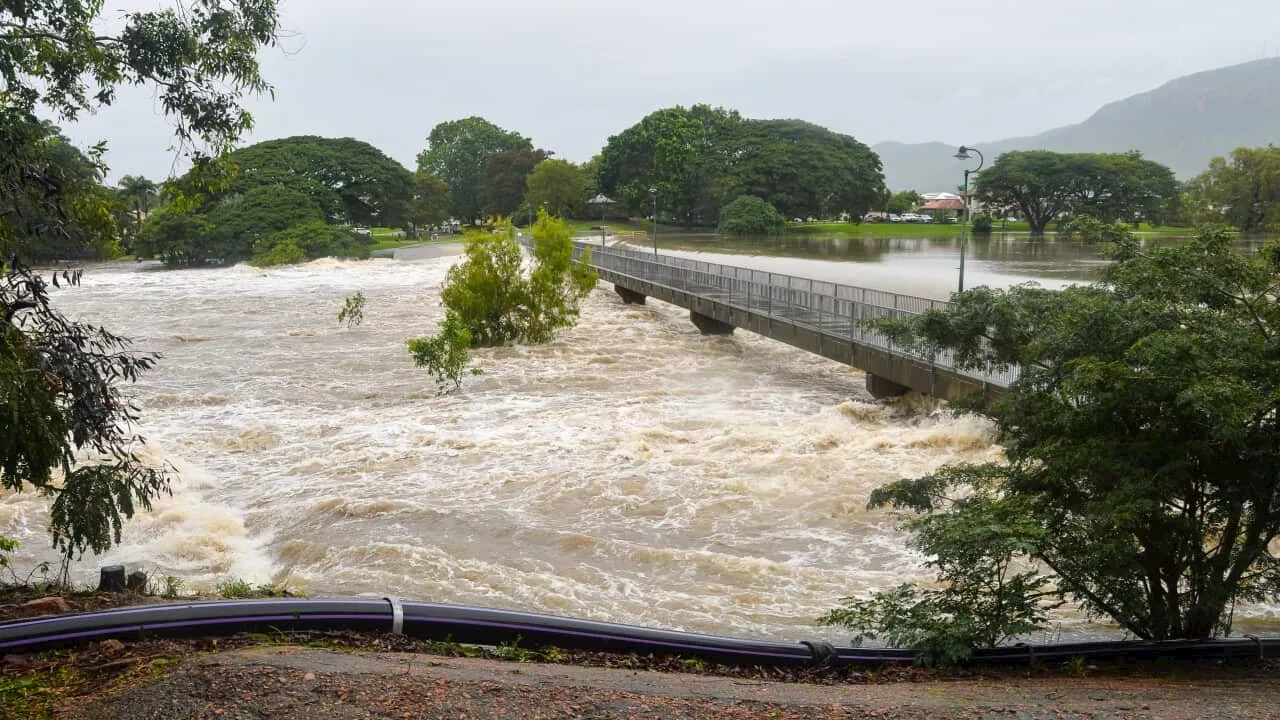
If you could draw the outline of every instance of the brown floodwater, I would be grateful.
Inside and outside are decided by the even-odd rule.
[[[843,596],[929,576],[888,512],[866,510],[868,493],[887,482],[959,461],[981,462],[1000,458],[989,423],[917,397],[885,404],[867,397],[859,371],[748,333],[703,338],[674,305],[623,306],[606,284],[586,299],[580,323],[545,346],[480,349],[461,392],[443,396],[408,357],[405,339],[433,332],[442,315],[438,291],[454,256],[422,257],[416,260],[322,261],[281,269],[167,270],[121,262],[88,268],[81,288],[54,291],[62,310],[135,339],[139,349],[163,353],[161,363],[135,387],[149,457],[177,468],[174,494],[128,524],[120,547],[75,565],[74,578],[90,583],[102,564],[126,563],[206,589],[228,578],[284,583],[311,594],[392,594],[425,601],[470,603],[672,628],[785,639],[819,636],[842,641],[843,633],[813,627],[813,620]],[[732,262],[776,263],[770,269],[801,274],[820,268],[849,282],[916,277],[921,287],[946,281],[953,250],[941,241],[876,241],[874,258],[833,242],[830,254],[739,245]],[[1022,247],[1010,242],[973,250],[976,279],[1085,275],[1100,261],[1062,246]],[[54,556],[48,549],[46,502],[31,493],[0,495],[0,532],[23,541],[15,562],[20,572]],[[335,322],[344,297],[358,290],[367,296],[365,324],[349,331]],[[1077,636],[1099,631],[1064,613],[1060,628]],[[1247,614],[1262,621],[1276,614],[1272,608],[1251,608]],[[681,251],[706,250],[693,239]]]

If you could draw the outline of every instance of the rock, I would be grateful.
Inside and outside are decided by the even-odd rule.
[[[98,592],[122,593],[128,591],[125,574],[125,567],[121,565],[114,565],[112,566],[105,566],[100,569],[100,583],[98,587]]]
[[[30,612],[43,613],[65,613],[70,612],[71,608],[64,598],[57,596],[50,596],[29,601],[25,603],[21,606],[23,610]]]
[[[99,644],[99,648],[103,651],[114,655],[124,651],[125,646],[122,642],[116,639],[108,639],[103,641]]]
[[[147,585],[147,574],[142,571],[135,571],[128,574],[126,581],[126,586],[129,592],[142,594],[145,590]]]
[[[32,663],[27,655],[14,653],[4,655],[0,662],[0,666],[9,669],[16,669],[30,667]]]

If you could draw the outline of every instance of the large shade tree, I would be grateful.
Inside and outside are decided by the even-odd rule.
[[[170,213],[156,214],[144,224],[134,249],[140,257],[158,257],[171,264],[233,263],[250,258],[261,246],[257,239],[299,225],[321,220],[336,224],[382,224],[401,226],[410,224],[410,207],[415,193],[413,174],[372,145],[354,139],[298,136],[259,143],[230,153],[225,159],[234,171],[217,189],[200,194],[198,201],[179,201]],[[198,174],[190,173],[178,182],[179,186],[198,183]],[[183,235],[198,225],[208,229],[197,236]],[[188,213],[199,217],[189,221],[176,218],[174,213]]]
[[[513,131],[507,131],[480,117],[472,117],[440,123],[430,131],[427,148],[418,155],[418,170],[431,173],[443,179],[450,189],[451,211],[459,220],[474,221],[481,217],[484,205],[483,194],[485,160],[491,153],[529,151],[534,149],[530,140]]]
[[[423,228],[441,224],[449,218],[449,186],[440,177],[428,172],[418,171],[414,177],[414,194],[409,206],[408,218],[411,231],[416,235]]]
[[[214,197],[215,201],[263,186],[278,185],[311,195],[330,221],[364,225],[403,226],[407,220],[408,207],[414,193],[413,176],[406,168],[369,143],[349,138],[327,138],[315,136],[297,136],[261,142],[235,151],[228,157],[237,170],[227,189]]]
[[[103,240],[113,201],[108,193],[89,193],[64,173],[50,173],[42,151],[50,133],[37,115],[47,111],[66,121],[114,102],[119,84],[154,86],[157,105],[173,122],[178,141],[199,168],[210,168],[210,156],[223,151],[253,122],[239,104],[244,94],[269,90],[259,72],[257,49],[276,41],[277,17],[275,0],[190,0],[181,6],[121,14],[112,25],[120,31],[103,30],[102,2],[29,1],[0,3],[0,95],[0,244],[9,249],[29,247],[50,237]],[[67,561],[89,550],[101,552],[120,539],[123,520],[168,489],[165,470],[149,465],[135,452],[140,439],[130,433],[135,410],[119,388],[153,365],[154,357],[130,353],[127,340],[94,326],[66,318],[50,304],[46,281],[12,258],[4,258],[0,290],[0,484],[10,491],[36,490],[52,499],[50,527],[55,545]],[[87,155],[101,173],[100,152]],[[61,279],[75,284],[74,274]]]
[[[1043,233],[1050,222],[1062,215],[1082,215],[1106,221],[1162,221],[1171,211],[1179,193],[1177,182],[1168,167],[1143,159],[1139,153],[1114,154],[1064,153],[1037,151],[1011,151],[1002,155],[988,168],[978,174],[975,187],[979,198],[994,207],[1015,208],[1028,220],[1033,233]]]
[[[1203,207],[1202,215],[1216,217],[1245,232],[1280,231],[1280,147],[1269,146],[1264,148],[1236,148],[1228,158],[1214,158],[1206,171],[1191,182],[1192,200]]]
[[[583,212],[586,200],[587,184],[583,170],[569,161],[557,159],[550,159],[542,161],[527,178],[527,202],[532,207],[544,208],[551,214],[558,217],[572,217]]]
[[[525,200],[527,178],[541,162],[547,158],[548,153],[542,150],[530,151],[505,151],[493,153],[486,157],[483,164],[483,177],[481,197],[483,214],[493,217],[511,217]]]
[[[732,161],[730,140],[742,120],[737,112],[704,105],[695,105],[689,108],[677,107],[656,111],[621,133],[610,138],[600,157],[599,168],[600,191],[621,201],[634,212],[650,212],[656,199],[659,213],[686,225],[713,224],[717,219],[720,206],[736,195],[730,172]]]
[[[742,193],[766,200],[787,217],[811,217],[828,218],[844,213],[860,218],[884,196],[885,189],[880,158],[868,147],[854,138],[800,120],[746,120],[739,125],[732,141],[732,178]]]

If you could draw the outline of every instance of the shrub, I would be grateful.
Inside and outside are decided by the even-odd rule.
[[[991,234],[993,226],[993,220],[991,216],[987,214],[980,214],[973,218],[971,225],[972,232],[976,234]]]
[[[720,214],[720,221],[717,229],[718,233],[736,236],[759,235],[772,235],[781,232],[785,227],[785,219],[772,204],[758,197],[743,195],[723,207]]]
[[[1043,626],[1053,593],[1048,579],[1033,568],[1018,572],[1016,558],[1036,529],[1012,503],[999,503],[986,488],[979,488],[969,497],[956,502],[950,513],[916,516],[904,526],[913,533],[912,545],[931,558],[926,563],[937,571],[940,588],[923,589],[908,585],[874,592],[869,599],[845,598],[841,607],[818,619],[821,624],[844,626],[855,631],[855,641],[881,638],[891,645],[913,649],[920,664],[948,666],[968,657],[974,647],[990,647]],[[873,504],[889,501],[890,496],[880,489],[871,495]]]
[[[365,303],[365,298],[362,293],[358,291],[353,295],[346,298],[343,306],[338,315],[338,323],[341,324],[345,322],[349,329],[361,324],[363,320],[363,311]]]
[[[265,266],[296,263],[324,257],[365,258],[369,257],[369,240],[363,239],[348,229],[327,224],[321,221],[310,221],[259,238],[254,244],[254,254],[250,264],[257,266]]]
[[[441,296],[448,312],[437,336],[409,340],[409,348],[416,362],[434,375],[442,388],[459,386],[462,370],[469,358],[468,349],[517,343],[539,344],[549,341],[560,328],[573,326],[579,313],[579,303],[595,285],[598,276],[589,268],[589,249],[580,261],[574,261],[571,232],[565,223],[541,211],[532,230],[532,266],[526,275],[521,250],[509,223],[501,223],[494,233],[471,232],[466,239],[466,260],[450,269]]]
[[[263,252],[257,253],[249,263],[255,266],[262,267],[300,263],[308,260],[306,255],[293,239],[287,239],[279,242]]]

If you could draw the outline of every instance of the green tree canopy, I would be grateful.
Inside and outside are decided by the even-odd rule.
[[[785,228],[786,218],[768,202],[758,197],[745,195],[739,197],[722,208],[717,232],[733,236],[772,235],[782,232]]]
[[[886,193],[879,158],[868,147],[853,138],[798,120],[744,120],[734,111],[697,104],[690,108],[677,107],[653,112],[636,125],[610,138],[598,162],[598,191],[617,198],[633,212],[648,212],[655,189],[660,213],[688,225],[710,225],[718,219],[721,206],[743,194],[765,199],[788,217],[832,216],[844,212],[860,217]]]
[[[899,481],[873,493],[872,504],[891,504],[937,517],[972,511],[977,498],[983,503],[969,528],[998,523],[1016,536],[999,546],[1029,567],[1043,567],[1057,594],[1145,639],[1208,638],[1228,628],[1235,602],[1276,599],[1280,570],[1273,544],[1280,532],[1280,355],[1280,245],[1273,243],[1255,254],[1235,252],[1227,233],[1206,229],[1191,243],[1150,250],[1117,227],[1086,220],[1078,223],[1084,236],[1109,241],[1112,261],[1100,283],[1054,291],[1024,285],[1006,290],[981,288],[954,295],[952,305],[905,322],[880,322],[902,346],[928,353],[948,348],[965,370],[1020,366],[1022,377],[990,406],[977,409],[995,423],[1007,458],[1004,462],[948,466],[924,478]],[[932,551],[954,556],[964,546],[943,544]]]
[[[439,176],[419,170],[414,177],[414,195],[409,207],[408,221],[415,233],[422,228],[441,224],[449,218],[449,187]]]
[[[310,136],[300,136],[259,143],[230,153],[227,157],[235,172],[215,190],[181,200],[173,211],[146,221],[134,249],[140,257],[160,257],[170,264],[236,263],[254,256],[256,239],[305,223],[324,221],[335,223],[408,225],[416,180],[408,170],[369,144],[348,138],[333,139]],[[198,170],[182,178],[179,185],[198,185]],[[199,215],[199,220],[180,220],[176,216],[186,213]],[[205,231],[197,237],[181,235],[201,226]]]
[[[369,246],[372,238],[359,236],[347,228],[330,225],[320,220],[307,221],[255,239],[251,264],[257,266],[265,266],[289,264],[325,257],[357,258],[361,259],[369,257]]]
[[[1167,216],[1179,194],[1179,188],[1172,172],[1166,167],[1144,159],[1137,153],[1115,154],[1068,154],[1045,151],[1016,151],[1003,154],[987,169],[978,174],[975,187],[980,198],[994,207],[1015,207],[1028,219],[1033,233],[1042,233],[1050,222],[1063,214],[1082,215],[1110,222],[1118,220],[1133,222],[1143,219],[1158,222]]]
[[[350,138],[328,138],[313,136],[295,136],[262,142],[235,151],[228,156],[236,171],[227,188],[211,198],[214,203],[261,186],[282,186],[311,196],[330,222],[397,227],[406,225],[409,205],[414,193],[414,177],[407,169],[370,144]]]
[[[5,257],[15,253],[32,261],[45,262],[60,260],[109,258],[119,253],[116,202],[112,193],[101,185],[103,169],[100,160],[102,147],[94,148],[88,156],[70,143],[52,123],[26,120],[0,111],[0,146],[8,150],[0,166],[0,251]],[[14,121],[7,125],[5,117]]]
[[[527,179],[538,164],[545,160],[548,154],[540,149],[528,151],[504,151],[492,153],[486,156],[483,163],[483,178],[481,194],[483,214],[492,217],[511,217],[524,201],[525,197]]]
[[[890,213],[896,214],[900,214],[909,212],[922,203],[922,197],[914,190],[903,191],[886,195],[885,210]]]
[[[692,108],[676,107],[657,111],[645,117],[636,125],[610,138],[600,157],[599,179],[601,192],[618,199],[635,212],[650,212],[655,190],[659,213],[687,225],[710,224],[717,218],[720,206],[734,195],[731,174],[731,138],[741,120],[737,112],[696,104]]]
[[[158,205],[160,187],[154,182],[142,176],[125,175],[117,184],[116,195],[125,208],[127,223],[121,228],[124,235],[131,238],[135,235],[141,227],[144,217]]]
[[[540,162],[527,179],[527,201],[531,207],[545,207],[550,214],[559,217],[572,217],[582,213],[586,199],[586,182],[583,170],[569,161],[557,159],[550,159]]]
[[[532,141],[515,132],[507,131],[480,117],[469,118],[441,123],[430,131],[427,149],[418,155],[418,169],[438,176],[448,184],[451,197],[451,212],[459,219],[473,221],[480,218],[483,210],[484,159],[493,153],[509,151],[533,151]]]
[[[730,142],[733,147],[730,184],[742,193],[766,200],[787,217],[809,217],[830,218],[845,212],[860,219],[886,193],[879,157],[864,144],[851,137],[800,120],[745,120],[739,124]]]
[[[168,206],[157,210],[145,223],[135,242],[134,250],[141,257],[156,257],[171,265],[231,264],[253,256],[255,243],[259,238],[300,224],[324,220],[324,214],[312,194],[280,185],[260,185],[242,193],[224,196],[204,213]]]
[[[1229,158],[1214,158],[1206,171],[1192,182],[1192,201],[1203,207],[1201,215],[1214,216],[1245,232],[1280,231],[1280,148],[1269,146],[1264,148],[1236,148]]]

